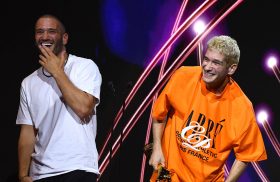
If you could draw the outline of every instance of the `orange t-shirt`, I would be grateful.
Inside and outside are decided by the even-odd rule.
[[[207,90],[204,82],[201,77],[202,73],[201,67],[197,66],[192,67],[182,66],[173,75],[159,96],[153,107],[152,117],[157,120],[162,120],[168,115],[168,120],[163,134],[162,143],[162,147],[168,170],[173,171],[171,182],[188,181],[224,181],[224,173],[223,166],[233,148],[237,160],[244,161],[256,161],[265,160],[267,157],[261,133],[255,119],[255,115],[252,104],[238,85],[232,78],[220,96],[217,96],[213,93]],[[150,181],[154,181],[156,174],[154,173]]]

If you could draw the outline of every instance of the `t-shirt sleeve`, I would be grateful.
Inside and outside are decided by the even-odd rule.
[[[267,159],[267,156],[262,136],[261,132],[257,124],[254,114],[254,113],[251,109],[251,112],[247,112],[249,116],[246,116],[248,117],[243,119],[248,119],[250,120],[249,125],[248,125],[246,130],[241,134],[239,138],[236,140],[234,149],[236,158],[237,159],[241,161],[245,161],[250,162],[255,161],[259,161]]]
[[[157,99],[153,106],[152,114],[152,118],[160,121],[165,119],[171,107],[170,100],[170,98],[174,89],[177,76],[178,71],[175,71],[175,72],[171,77]]]
[[[73,81],[76,86],[80,89],[92,95],[97,99],[97,104],[95,105],[98,105],[100,101],[100,91],[102,79],[101,75],[97,66],[93,61],[89,60],[85,63],[87,64],[80,65],[80,69],[75,80]]]
[[[23,124],[32,125],[32,121],[29,110],[27,102],[27,96],[23,86],[23,84],[21,85],[20,94],[20,102],[18,110],[18,112],[16,120],[16,124]]]

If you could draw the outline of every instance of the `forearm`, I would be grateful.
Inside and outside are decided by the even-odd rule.
[[[49,47],[45,46],[39,46],[41,53],[39,63],[52,75],[56,82],[62,94],[64,102],[72,109],[81,120],[82,122],[88,119],[93,113],[92,113],[96,102],[93,96],[83,91],[78,88],[73,84],[65,73],[64,70],[65,61],[67,58],[67,54],[65,49],[61,50],[63,51],[58,54],[60,55],[55,55]]]
[[[31,126],[24,125],[21,127],[20,138],[19,136],[18,147],[18,152],[19,170],[19,179],[24,178],[22,177],[28,176],[30,165],[31,160],[31,156],[34,150],[35,137],[33,127]]]
[[[20,146],[18,150],[19,154],[18,156],[19,158],[19,179],[23,178],[24,177],[29,175],[29,170],[31,158],[31,155],[33,150],[29,149],[32,147],[25,147],[21,146],[21,148]]]
[[[237,181],[246,168],[248,163],[249,162],[238,161],[240,160],[235,159],[235,160],[231,168],[229,175],[226,180],[226,182],[233,182]]]
[[[162,149],[161,142],[162,137],[164,130],[166,122],[165,121],[161,121],[153,120],[153,147],[151,156],[149,162],[150,165],[156,170],[158,169],[158,165],[160,164],[163,166],[165,166],[165,160]]]
[[[161,141],[165,126],[166,122],[165,120],[163,121],[161,121],[153,120],[153,149],[160,148],[161,150]]]
[[[54,75],[53,75],[60,90],[62,94],[63,98],[66,103],[79,117],[79,118],[83,120],[85,118],[91,115],[93,111],[96,102],[94,97],[89,94],[86,93],[78,88],[72,83],[64,72],[65,71],[62,71],[58,73]]]

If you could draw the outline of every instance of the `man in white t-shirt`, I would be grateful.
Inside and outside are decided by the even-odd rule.
[[[39,51],[39,61],[41,67],[28,76],[22,81],[20,93],[20,103],[16,123],[21,125],[20,134],[18,144],[19,170],[19,182],[54,182],[58,181],[63,182],[95,182],[99,173],[98,166],[98,154],[95,141],[96,133],[96,107],[100,101],[100,90],[102,79],[97,65],[90,59],[75,56],[66,52],[66,45],[68,41],[68,35],[63,24],[59,19],[52,15],[43,15],[37,21],[35,25],[35,41]]]

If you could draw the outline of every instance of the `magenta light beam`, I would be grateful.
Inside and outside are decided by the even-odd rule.
[[[280,156],[280,146],[278,141],[274,133],[267,120],[265,120],[262,122],[263,128],[264,128],[267,135],[277,154],[279,158]]]
[[[263,182],[270,182],[268,178],[266,176],[264,172],[261,168],[257,162],[251,162],[252,165],[255,170],[262,181]]]
[[[156,93],[161,89],[170,77],[174,72],[185,60],[189,55],[195,48],[197,46],[198,42],[202,40],[215,26],[240,4],[243,0],[238,0],[240,1],[237,1],[227,9],[222,9],[224,10],[220,11],[218,15],[214,17],[210,23],[206,26],[206,30],[201,34],[196,36],[192,41],[183,51],[167,70],[163,76],[156,84],[140,106],[131,118],[125,127],[123,131],[123,138],[121,142],[125,139],[131,130],[138,120],[140,116],[151,102],[154,95]],[[114,153],[119,147],[120,137],[118,137],[117,141],[115,142],[116,146],[115,144],[113,148]],[[106,163],[107,162],[103,161],[100,167],[100,172],[102,176],[102,174],[106,167],[105,168],[102,164]],[[181,28],[177,29],[180,30]],[[184,26],[179,26],[182,27]]]
[[[218,0],[207,0],[193,13],[189,16],[167,41],[152,60],[144,71],[139,78],[128,95],[124,103],[124,106],[121,106],[115,118],[114,122],[113,131],[117,125],[118,124],[123,113],[136,93],[139,88],[152,70],[168,48],[173,44],[188,27],[204,12],[212,5]],[[101,149],[99,154],[99,158],[101,157],[111,137],[111,133],[109,133]]]
[[[225,163],[223,168],[225,173],[225,177],[228,177],[229,173],[229,170],[227,164],[226,165]]]
[[[277,61],[276,57],[272,56],[270,57],[269,58],[267,62],[268,67],[271,68],[275,76],[279,83],[280,83],[280,72],[278,67],[277,66]]]
[[[197,50],[197,60],[198,58],[199,66],[203,65],[202,64],[203,54],[203,47],[202,42],[199,42]]]
[[[203,46],[202,42],[199,42],[197,49],[197,61],[199,66],[201,66],[203,57]],[[195,22],[194,29],[195,33],[198,34],[202,33],[205,29],[205,26],[203,21],[199,20],[200,21]]]
[[[278,67],[277,66],[276,64],[275,66],[271,68],[273,71],[275,76],[279,83],[280,83],[280,72]]]
[[[172,30],[171,35],[172,36],[177,29],[182,17],[184,11],[187,4],[188,0],[184,0],[181,6],[178,14],[176,18],[175,23]],[[158,78],[158,80],[161,78],[164,72],[167,60],[169,55],[171,45],[166,51],[164,55],[163,61],[161,66]],[[146,163],[146,155],[144,154],[143,153],[142,162],[140,174],[140,182],[143,182],[144,180],[145,169]],[[150,137],[151,128],[152,124],[152,117],[150,112],[150,115],[147,129],[145,143],[144,143],[145,145],[148,144]],[[152,105],[153,106],[156,99],[157,99],[158,93],[158,92],[154,95]],[[152,113],[152,108],[151,111]]]
[[[268,116],[267,112],[262,110],[258,113],[257,118],[258,122],[262,124],[267,136],[268,136],[269,139],[273,146],[275,150],[278,155],[279,158],[280,156],[280,146],[278,141],[274,133],[267,120]]]

